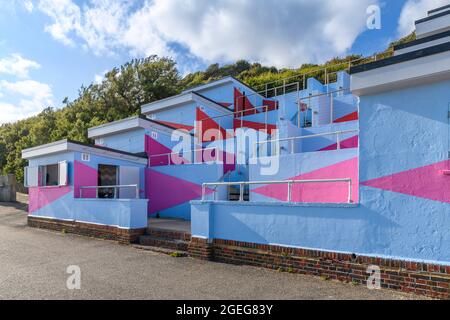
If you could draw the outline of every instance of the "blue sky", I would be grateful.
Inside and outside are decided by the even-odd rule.
[[[3,116],[0,123],[12,121],[36,114],[48,105],[58,108],[66,95],[71,100],[77,97],[78,88],[96,81],[100,81],[104,72],[129,60],[154,54],[169,56],[176,60],[182,73],[200,70],[213,62],[228,63],[241,58],[279,67],[295,67],[307,62],[322,62],[334,56],[343,56],[349,53],[368,55],[385,49],[389,42],[411,31],[415,19],[425,16],[428,9],[450,3],[450,0],[275,0],[138,0],[109,1],[97,0],[0,0],[0,108]],[[371,4],[381,7],[381,30],[370,30],[366,28],[367,9]]]

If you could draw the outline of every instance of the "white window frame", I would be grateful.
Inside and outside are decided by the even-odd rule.
[[[68,172],[68,161],[60,161],[62,162],[55,163],[45,164],[47,165],[33,166],[34,167],[29,166],[25,167],[24,172],[24,186],[28,188],[28,187],[49,188],[56,187],[67,186],[69,181]],[[45,176],[45,167],[54,165],[58,165],[58,185],[46,186],[43,180]],[[30,175],[34,175],[33,179],[30,179]]]
[[[89,153],[82,153],[81,156],[81,160],[84,162],[90,162],[90,160],[91,158]]]

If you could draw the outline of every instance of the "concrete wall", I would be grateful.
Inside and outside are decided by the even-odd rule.
[[[49,156],[36,158],[29,161],[29,166],[37,166],[53,164],[63,161],[68,161],[68,186],[42,187],[29,187],[29,215],[35,217],[74,221],[116,226],[123,228],[145,228],[147,224],[147,199],[95,199],[95,191],[82,193],[88,199],[80,199],[80,186],[97,186],[97,173],[99,164],[107,164],[123,166],[132,166],[141,168],[140,189],[141,195],[144,196],[144,165],[139,165],[128,161],[91,154],[89,163],[81,160],[81,152],[67,152]]]
[[[16,200],[17,183],[14,174],[10,174],[5,176],[0,176],[0,202],[15,202]]]
[[[407,89],[360,97],[360,161],[359,178],[361,182],[359,192],[359,205],[328,206],[324,205],[298,205],[258,203],[241,204],[192,202],[192,235],[209,238],[219,238],[260,243],[302,247],[419,261],[425,260],[449,265],[450,258],[450,176],[442,174],[450,168],[449,153],[449,125],[450,81],[408,88]]]

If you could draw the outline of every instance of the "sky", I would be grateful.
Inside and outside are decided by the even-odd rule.
[[[227,64],[241,59],[281,68],[295,68],[304,63],[320,63],[337,56],[344,56],[350,53],[368,55],[384,50],[390,42],[413,31],[414,21],[425,16],[428,10],[448,4],[449,0],[170,0],[0,0],[0,124],[14,121],[35,115],[48,106],[60,108],[65,97],[75,99],[81,86],[101,81],[107,71],[134,58],[142,58],[153,54],[170,57],[176,61],[181,74],[205,69],[211,63]],[[373,21],[373,6],[380,9],[380,29],[368,28],[367,21]]]

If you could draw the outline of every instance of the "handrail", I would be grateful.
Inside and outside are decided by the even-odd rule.
[[[287,202],[292,203],[292,185],[297,184],[325,183],[340,182],[348,182],[348,203],[352,203],[352,178],[342,178],[340,179],[332,179],[300,180],[296,180],[262,181],[253,181],[231,182],[203,183],[202,186],[202,201],[206,201],[205,197],[206,195],[206,190],[208,186],[214,187],[223,186],[240,186],[240,196],[239,201],[242,202],[244,201],[244,187],[252,185],[263,185],[284,184],[288,184],[288,195]],[[216,194],[216,190],[214,190],[214,201]]]
[[[337,149],[340,150],[341,148],[341,142],[340,135],[348,133],[359,132],[359,129],[353,129],[351,130],[345,130],[330,132],[301,136],[291,137],[287,138],[270,140],[262,141],[255,142],[256,149],[257,147],[258,149],[258,145],[271,143],[274,142],[281,142],[290,141],[291,143],[291,153],[295,153],[293,144],[295,140],[299,140],[308,139],[327,136],[336,135],[337,141]],[[256,152],[255,155],[257,155]]]
[[[337,73],[343,71],[347,71],[357,62],[368,60],[372,60],[377,61],[379,56],[383,57],[385,56],[392,55],[394,51],[392,49],[391,51],[380,53],[375,53],[374,55],[366,57],[360,57],[352,60],[344,61],[324,67],[315,69],[305,72],[299,73],[295,75],[265,83],[259,85],[255,88],[265,87],[265,89],[257,92],[254,94],[261,94],[267,90],[271,90],[274,88],[268,88],[271,84],[275,84],[283,82],[283,85],[289,85],[295,82],[288,83],[286,82],[292,79],[305,77],[310,74],[318,73],[324,70],[328,75]],[[333,69],[340,66],[346,66],[346,68],[336,71],[329,73],[325,71]],[[241,95],[241,97],[247,97],[250,95]],[[325,80],[329,80],[329,77],[325,79]],[[326,85],[330,83],[325,83]]]
[[[135,188],[136,192],[136,199],[139,199],[139,186],[136,184],[132,185],[125,185],[97,186],[81,186],[80,189],[80,198],[83,198],[83,190],[88,189],[95,189],[96,191],[96,198],[98,198],[98,190],[101,189],[114,189],[114,199],[117,199],[117,195],[118,195],[117,191],[120,189],[125,188]]]

